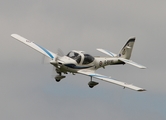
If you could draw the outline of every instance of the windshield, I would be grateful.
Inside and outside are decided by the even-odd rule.
[[[66,55],[69,57],[75,60],[77,60],[75,61],[79,64],[81,60],[81,55],[77,54],[79,53],[74,52],[70,52]]]

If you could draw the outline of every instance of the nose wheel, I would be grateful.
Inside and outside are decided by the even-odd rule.
[[[56,81],[59,82],[61,82],[59,81],[67,76],[57,75],[55,78]]]
[[[66,77],[67,76],[63,76],[61,72],[59,71],[61,70],[56,69],[56,71],[58,75],[55,76],[55,80],[56,82],[60,82],[61,80],[62,79]]]

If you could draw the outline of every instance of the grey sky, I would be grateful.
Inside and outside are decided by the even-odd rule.
[[[1,56],[0,65],[0,70],[1,74],[0,79],[0,94],[1,98],[0,103],[0,119],[11,120],[21,120],[38,119],[43,120],[47,119],[66,120],[70,120],[77,119],[82,120],[86,119],[97,120],[105,119],[128,120],[148,120],[146,119],[154,120],[158,119],[162,120],[166,119],[165,110],[166,112],[165,96],[166,90],[165,85],[166,83],[165,78],[165,45],[166,17],[165,13],[166,9],[166,2],[162,0],[158,1],[151,0],[143,1],[138,1],[128,0],[124,1],[106,0],[101,1],[97,0],[46,0],[48,1],[41,0],[29,1],[17,0],[7,0],[1,1],[0,8],[0,33],[1,37],[0,52]],[[29,39],[54,52],[60,47],[65,54],[73,49],[85,51],[93,55],[105,55],[95,50],[98,48],[102,48],[118,53],[130,36],[136,36],[136,41],[131,59],[134,61],[147,66],[147,69],[141,70],[130,65],[120,66],[110,66],[105,69],[98,70],[97,72],[106,75],[111,76],[119,80],[139,86],[147,89],[146,92],[141,93],[126,89],[122,89],[121,87],[100,81],[100,85],[90,90],[88,86],[89,77],[78,75],[74,76],[69,74],[66,78],[57,84],[52,77],[52,66],[48,64],[41,64],[42,55],[22,44],[10,37],[11,33],[17,33]]]

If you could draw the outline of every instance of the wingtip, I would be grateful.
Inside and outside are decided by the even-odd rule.
[[[12,37],[19,36],[16,34],[11,34]]]
[[[138,89],[140,90],[136,90],[140,92],[147,91],[146,89]]]
[[[146,69],[148,67],[142,66],[141,69]]]

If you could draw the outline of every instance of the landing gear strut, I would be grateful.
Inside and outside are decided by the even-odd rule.
[[[92,88],[100,83],[93,81],[92,82],[92,78],[91,76],[91,80],[88,84],[90,88]]]

